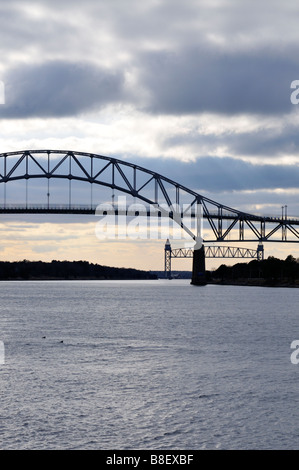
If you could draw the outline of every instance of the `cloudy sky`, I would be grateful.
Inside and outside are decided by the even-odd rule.
[[[0,78],[5,88],[5,103],[0,105],[0,153],[28,149],[66,149],[96,153],[131,161],[168,176],[210,198],[232,207],[255,213],[280,215],[282,205],[287,205],[289,215],[299,215],[299,132],[299,105],[291,102],[291,93],[296,98],[296,89],[291,89],[291,82],[299,79],[298,32],[299,6],[297,1],[243,0],[106,0],[32,0],[8,1],[0,0]],[[101,243],[95,236],[93,220],[74,219],[26,218],[17,219],[11,216],[3,219],[0,228],[2,235],[1,259],[84,259],[105,264],[152,269],[163,269],[163,242],[141,241],[137,243]],[[284,257],[291,252],[298,257],[295,245],[282,247],[271,244],[266,253]]]

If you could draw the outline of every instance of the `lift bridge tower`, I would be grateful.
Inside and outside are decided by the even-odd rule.
[[[193,248],[180,248],[172,249],[169,239],[166,240],[164,251],[164,260],[165,278],[170,279],[172,278],[172,258],[193,258],[192,277],[191,284],[202,285],[206,285],[205,264],[205,258],[242,258],[262,260],[264,259],[264,246],[260,241],[256,249],[225,246],[203,246],[198,250],[193,250]]]

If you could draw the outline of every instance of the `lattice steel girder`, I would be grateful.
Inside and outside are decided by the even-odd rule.
[[[248,248],[233,247],[227,246],[205,246],[205,258],[251,258],[262,259],[263,248],[260,245],[257,250]],[[193,258],[193,249],[187,248],[179,248],[177,249],[171,249],[171,258]]]
[[[287,235],[289,231],[298,243],[299,233],[294,226],[299,226],[299,219],[274,217],[264,217],[243,212],[216,202],[164,176],[135,164],[105,156],[89,153],[66,150],[44,150],[26,150],[0,154],[0,183],[8,184],[16,180],[42,178],[49,184],[50,180],[56,178],[68,180],[70,183],[75,180],[111,188],[139,199],[149,205],[155,205],[158,209],[164,207],[164,215],[171,217],[195,240],[197,235],[194,231],[190,231],[183,221],[184,217],[197,217],[196,208],[199,203],[202,207],[202,215],[215,237],[212,241],[222,242],[229,238],[237,223],[239,223],[239,236],[235,241],[268,241],[280,229],[282,233],[282,241],[287,241]],[[36,208],[36,212],[45,212],[58,211],[49,205],[45,208]],[[19,208],[19,212],[34,212],[34,208],[29,208],[26,203],[26,208]],[[5,200],[0,212],[11,212]],[[251,235],[250,239],[245,237],[245,224]],[[229,226],[224,230],[224,220],[229,221]],[[68,213],[72,211],[71,203],[69,204]],[[81,213],[89,213],[83,207]],[[274,229],[265,229],[274,225]],[[256,222],[261,228],[255,227]],[[61,209],[65,214],[67,209]],[[16,208],[12,211],[16,212]]]

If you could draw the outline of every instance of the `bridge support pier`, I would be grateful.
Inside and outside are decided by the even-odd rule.
[[[204,245],[203,245],[198,249],[194,249],[193,256],[193,264],[192,275],[191,284],[194,285],[198,285],[202,286],[207,284],[206,280],[205,263],[205,254]]]
[[[165,278],[167,279],[171,279],[171,246],[169,240],[170,239],[167,239],[164,250],[165,254]]]

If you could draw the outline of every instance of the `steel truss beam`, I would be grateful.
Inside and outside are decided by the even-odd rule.
[[[299,218],[275,217],[267,217],[246,213],[211,200],[184,186],[164,176],[135,164],[104,156],[90,153],[60,150],[27,150],[19,152],[0,153],[0,183],[6,185],[18,180],[26,180],[26,184],[32,179],[40,178],[46,181],[45,187],[49,185],[52,179],[64,179],[69,181],[70,187],[73,180],[85,182],[91,185],[101,185],[129,195],[142,201],[149,206],[155,206],[157,210],[176,221],[194,240],[196,236],[195,230],[190,230],[183,220],[189,217],[197,217],[196,208],[198,204],[202,207],[203,218],[207,228],[211,230],[214,238],[204,239],[205,243],[232,241],[239,242],[266,241],[299,242],[299,231],[294,227],[299,225]],[[7,204],[4,194],[4,200],[0,207],[0,212],[17,212],[94,213],[95,207],[74,207],[71,203],[71,197],[67,207],[53,206],[49,203],[45,206],[29,206],[27,202],[23,205],[11,207]],[[289,234],[293,239],[287,239]]]
[[[255,249],[235,247],[225,246],[204,246],[205,258],[247,258],[256,259],[260,261],[264,259],[264,250],[263,246],[260,242],[256,250]],[[169,241],[167,241],[164,248],[165,256],[165,264],[164,262],[165,276],[167,278],[171,278],[171,262],[172,258],[193,258],[194,249],[190,248],[182,248],[172,249]]]
[[[208,258],[254,258],[259,260],[263,258],[263,246],[259,245],[257,249],[243,248],[238,247],[222,246],[205,246],[205,257]],[[177,249],[171,249],[171,258],[193,258],[193,249],[187,248],[179,248]]]

